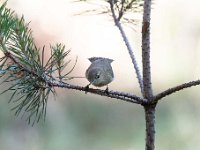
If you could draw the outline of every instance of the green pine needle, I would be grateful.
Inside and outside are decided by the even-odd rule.
[[[37,122],[43,118],[45,120],[48,99],[51,93],[54,97],[56,94],[55,88],[51,85],[51,81],[55,81],[57,76],[59,81],[61,80],[73,71],[75,67],[76,63],[74,64],[73,68],[63,75],[63,72],[67,67],[70,61],[67,57],[71,51],[69,50],[65,51],[65,46],[61,44],[57,44],[54,46],[50,46],[51,51],[51,55],[45,64],[45,48],[44,46],[40,55],[40,49],[35,45],[34,40],[31,29],[29,27],[29,23],[26,23],[23,16],[20,18],[12,11],[6,7],[6,2],[0,6],[0,50],[5,54],[0,59],[0,69],[1,87],[5,83],[10,85],[10,87],[0,93],[0,95],[5,93],[9,91],[12,91],[9,101],[9,103],[13,102],[14,107],[10,110],[15,111],[16,116],[20,115],[27,118],[28,123],[32,123],[32,125]]]

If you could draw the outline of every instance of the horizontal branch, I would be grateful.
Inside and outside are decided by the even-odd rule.
[[[9,52],[4,52],[5,56],[9,58],[20,67],[24,71],[35,76],[50,86],[55,87],[59,87],[61,88],[72,89],[87,92],[95,94],[112,98],[114,98],[129,102],[139,104],[143,104],[143,105],[147,103],[147,100],[145,99],[132,94],[122,92],[114,91],[108,91],[97,89],[81,87],[81,86],[69,84],[64,82],[60,81],[57,80],[52,77],[48,78],[50,77],[45,78],[39,75],[33,71],[26,68],[21,65]]]
[[[70,84],[62,82],[55,80],[53,81],[48,81],[48,84],[54,87],[58,87],[63,88],[72,89],[82,91],[84,91],[88,93],[91,93],[99,95],[108,97],[113,98],[120,99],[120,100],[129,102],[139,104],[146,104],[147,102],[147,100],[145,99],[132,94],[122,92],[114,91],[110,90],[105,92],[105,90],[96,89],[90,88],[86,88],[81,86],[75,85]]]
[[[176,92],[184,89],[187,88],[194,86],[200,85],[200,80],[195,80],[197,81],[190,81],[190,82],[179,85],[172,88],[170,88],[160,93],[155,96],[154,96],[153,100],[154,102],[159,100],[162,99],[162,98],[167,96],[168,95],[172,94]]]

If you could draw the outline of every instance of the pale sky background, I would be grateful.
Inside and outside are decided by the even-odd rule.
[[[80,14],[91,9],[97,9],[99,13],[102,6],[108,5],[101,1],[91,1],[88,3],[78,3],[74,1],[66,0],[9,0],[8,5],[21,16],[23,14],[27,22],[31,21],[30,26],[32,29],[36,41],[40,47],[60,42],[66,45],[66,48],[72,49],[71,56],[72,60],[78,55],[78,63],[74,75],[84,75],[84,73],[89,64],[87,58],[95,56],[100,56],[114,59],[113,66],[115,73],[115,80],[109,87],[120,89],[119,88],[133,89],[136,93],[139,90],[131,60],[125,47],[118,30],[114,25],[111,17],[107,14],[104,15]],[[200,62],[198,58],[200,46],[200,22],[199,11],[200,1],[194,0],[189,2],[180,0],[160,0],[155,2],[152,10],[151,39],[152,80],[154,88],[159,84],[159,89],[164,89],[177,82],[178,83],[198,78],[200,70],[198,66]],[[140,24],[137,26],[126,26],[124,27],[131,43],[141,70],[141,33]],[[134,18],[141,20],[141,16],[138,14]],[[77,83],[83,82],[83,84],[88,82],[82,80]]]
[[[81,14],[89,9],[96,9],[100,11],[102,6],[108,6],[104,2],[92,0],[88,3],[83,2],[79,3],[71,0],[8,0],[8,7],[15,11],[19,16],[24,15],[26,21],[30,23],[36,43],[41,47],[45,44],[47,49],[49,44],[60,43],[65,44],[67,49],[71,49],[70,58],[74,60],[78,55],[78,62],[73,74],[76,76],[84,76],[86,70],[90,63],[87,58],[95,56],[99,56],[111,58],[115,60],[112,65],[115,73],[115,80],[109,85],[110,89],[128,92],[132,92],[137,95],[141,95],[131,60],[118,30],[114,25],[112,18],[108,14],[100,15],[93,13]],[[151,61],[153,90],[155,94],[175,85],[193,80],[199,79],[200,73],[200,1],[196,0],[185,1],[181,0],[154,0],[151,21]],[[74,91],[62,90],[62,94],[58,95],[59,100],[54,101],[50,98],[47,113],[47,121],[44,126],[41,125],[31,128],[25,125],[25,121],[15,120],[11,112],[7,118],[13,120],[13,125],[9,124],[7,130],[0,128],[0,146],[4,145],[6,150],[23,150],[29,148],[32,150],[42,150],[45,146],[55,142],[55,147],[63,146],[61,150],[67,149],[69,144],[71,146],[70,139],[75,139],[75,146],[85,144],[80,138],[79,132],[73,123],[69,116],[70,112],[64,110],[65,107],[72,108],[75,112],[84,107],[88,110],[87,104],[92,103],[90,99],[93,95]],[[200,119],[196,111],[200,106],[199,96],[200,97],[199,87],[195,87],[175,95],[173,100],[159,104],[157,118],[157,140],[156,142],[158,149],[165,148],[178,150],[183,148],[177,147],[175,149],[172,143],[176,138],[178,147],[180,140],[184,145],[185,149],[199,150],[200,146],[200,133],[199,131]],[[135,125],[132,132],[141,127],[142,135],[144,131],[143,115],[138,117],[137,115],[143,112],[138,106],[132,106],[126,103],[104,100],[104,97],[94,96],[95,102],[100,103],[97,108],[101,106],[103,110],[111,109],[111,113],[119,115],[119,119],[115,116],[122,123],[132,119],[123,120],[127,114],[125,110],[136,113],[132,116],[137,116],[134,120]],[[141,70],[141,14],[134,14],[135,18],[140,19],[138,25],[123,25],[128,36]],[[130,147],[124,150],[140,150],[143,144],[139,143],[136,139],[141,139],[144,143],[144,138],[136,134],[136,138]],[[78,79],[70,82],[79,84],[84,86],[88,84],[87,79]],[[40,131],[45,132],[50,140],[46,142],[44,137],[41,136]],[[113,150],[121,150],[120,145],[115,142]],[[167,109],[164,107],[167,107],[169,118],[167,118],[165,113],[159,113]],[[73,100],[80,103],[80,109],[77,105],[73,105]],[[82,99],[78,100],[74,98],[77,93]],[[188,101],[192,101],[193,104],[187,109]],[[105,149],[106,148],[93,147],[94,150]],[[51,125],[50,131],[44,128]],[[94,118],[98,118],[98,113],[94,114]],[[172,123],[167,119],[173,118]],[[170,135],[177,135],[172,139]],[[103,144],[110,144],[105,140]],[[69,148],[69,150],[76,150],[76,148]],[[191,95],[196,97],[191,100]],[[112,120],[108,113],[108,119]],[[96,110],[101,114],[103,111]],[[84,121],[78,122],[82,125]],[[54,142],[57,137],[59,141]],[[9,144],[11,140],[14,145]],[[129,125],[125,125],[124,130]],[[109,129],[106,133],[110,134]],[[10,107],[6,110],[9,112]],[[173,114],[174,110],[178,111]],[[181,98],[185,97],[185,101]],[[123,144],[128,147],[126,143]]]

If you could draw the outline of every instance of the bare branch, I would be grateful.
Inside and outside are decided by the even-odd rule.
[[[172,94],[178,91],[182,90],[186,88],[191,88],[189,87],[200,85],[200,80],[195,80],[197,81],[190,81],[190,82],[179,85],[172,88],[170,88],[160,93],[155,96],[154,95],[153,101],[155,102],[162,99],[162,98]]]
[[[85,89],[87,88],[81,86],[75,85],[70,84],[54,80],[55,81],[48,81],[48,84],[52,86],[57,87],[71,89],[82,91],[83,91],[99,95],[108,97],[113,98],[120,99],[120,100],[129,102],[133,103],[140,104],[144,105],[147,104],[148,101],[145,99],[132,94],[122,92],[114,91],[111,90],[107,92],[104,91],[106,90],[104,90],[89,88]]]
[[[133,49],[130,44],[126,35],[122,26],[121,25],[121,24],[117,18],[117,17],[114,10],[114,4],[113,0],[109,0],[111,10],[112,14],[115,24],[118,28],[124,41],[129,53],[131,59],[134,66],[134,67],[137,77],[140,87],[142,93],[143,91],[143,83],[141,74],[136,60],[135,56],[133,52]]]

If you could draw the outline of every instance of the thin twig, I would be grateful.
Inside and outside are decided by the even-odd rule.
[[[114,5],[113,0],[109,0],[111,11],[115,24],[118,28],[124,41],[129,53],[131,59],[134,66],[134,67],[137,77],[140,87],[141,91],[142,94],[143,92],[143,83],[141,74],[136,60],[135,56],[133,52],[133,49],[130,44],[126,35],[122,26],[121,25],[121,24],[117,18],[117,17],[114,10]]]
[[[135,1],[136,0],[132,0],[126,7],[126,9],[130,9]]]
[[[124,14],[124,8],[125,0],[122,0],[121,3],[121,9],[120,7],[118,18],[117,17],[118,23]]]
[[[190,81],[190,82],[179,85],[172,88],[170,88],[160,93],[155,96],[154,95],[153,101],[155,102],[162,99],[162,98],[172,94],[176,92],[184,89],[187,88],[194,86],[200,85],[200,80],[196,80],[194,81]]]

